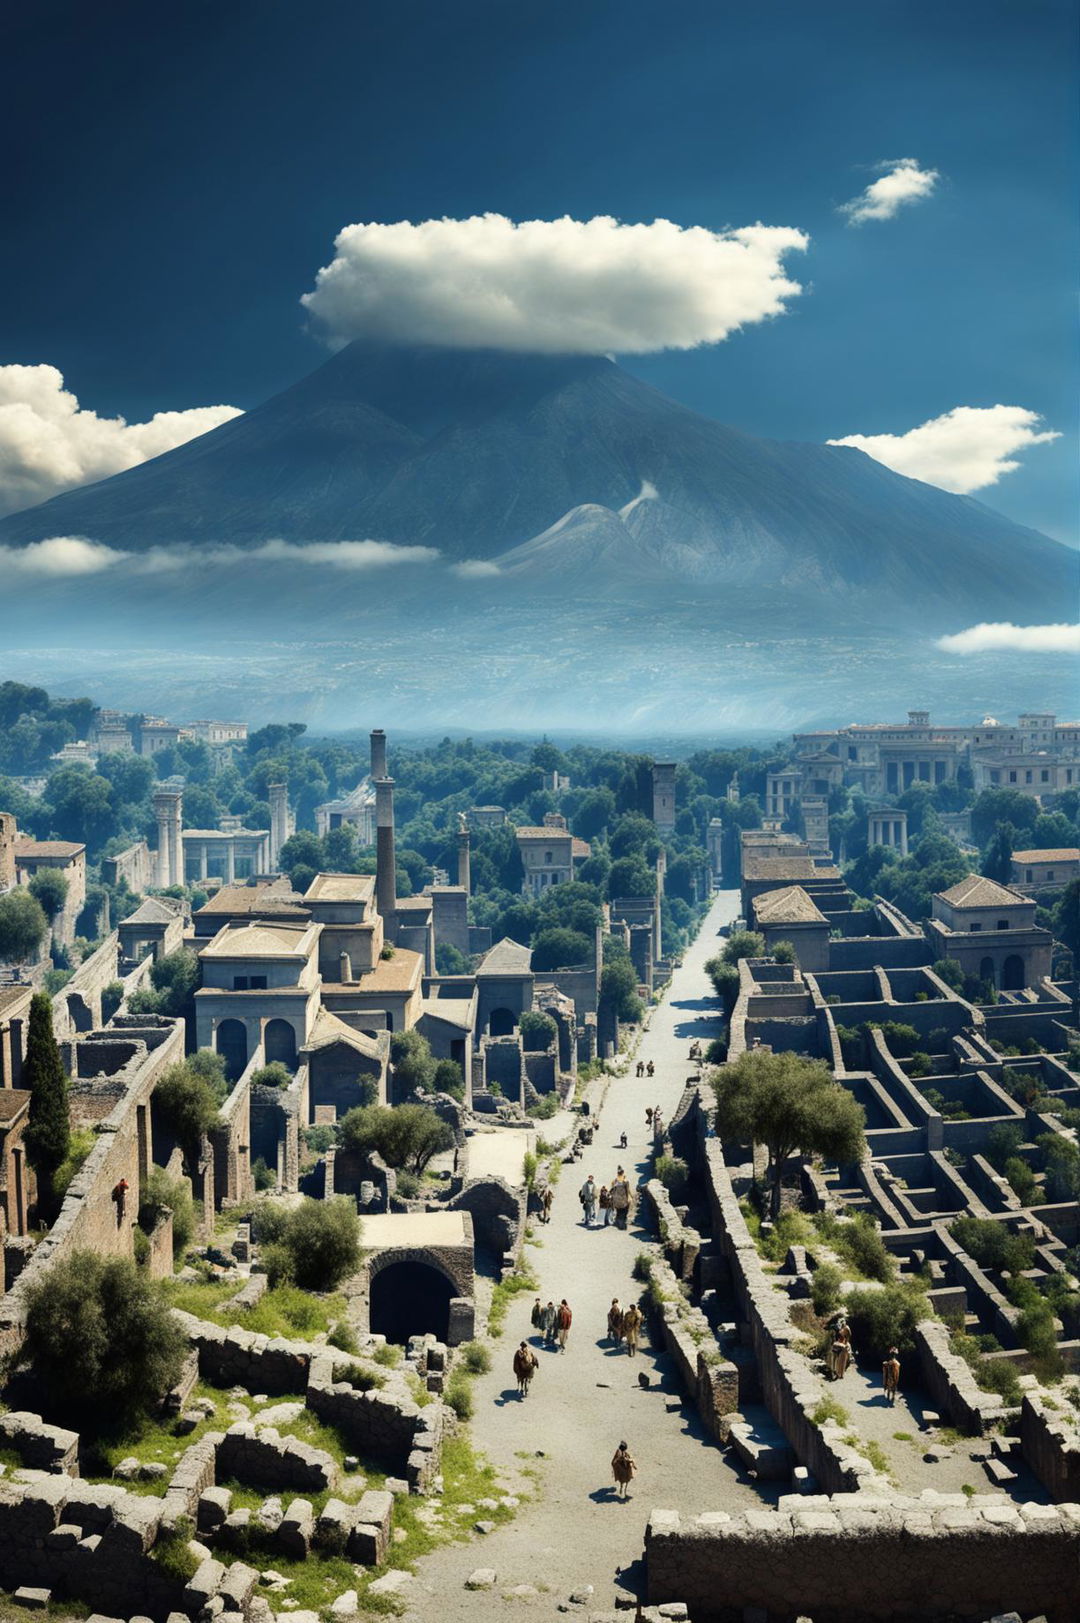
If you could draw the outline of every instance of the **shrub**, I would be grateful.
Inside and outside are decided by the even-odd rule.
[[[264,1158],[260,1156],[256,1158],[252,1168],[253,1180],[256,1191],[264,1192],[276,1187],[276,1177],[274,1173],[268,1166]]]
[[[147,1280],[132,1260],[82,1250],[56,1262],[43,1279],[27,1288],[25,1351],[48,1392],[66,1413],[77,1415],[84,1426],[88,1419],[135,1421],[151,1412],[179,1378],[187,1343],[157,1284]]]
[[[793,944],[786,940],[781,940],[774,945],[771,954],[774,961],[779,964],[793,964],[797,958]]]
[[[1015,1234],[998,1221],[961,1216],[950,1224],[949,1233],[980,1268],[1020,1274],[1030,1268],[1034,1260],[1034,1239],[1029,1235]]]
[[[28,887],[32,896],[37,900],[50,923],[63,911],[67,898],[69,888],[67,879],[59,869],[44,868],[33,875]]]
[[[518,1023],[523,1042],[523,1046],[526,1051],[546,1051],[557,1036],[557,1024],[550,1015],[538,1010],[528,1010],[521,1015]]]
[[[1045,1197],[1037,1185],[1035,1175],[1029,1165],[1016,1155],[1006,1161],[1003,1169],[1005,1177],[1020,1201],[1026,1206],[1044,1203]]]
[[[112,980],[103,988],[101,997],[102,1015],[103,1024],[108,1024],[122,1004],[124,995],[124,986],[120,980]]]
[[[172,1244],[174,1256],[181,1254],[189,1245],[195,1229],[195,1207],[189,1182],[183,1178],[170,1178],[164,1168],[154,1165],[143,1188],[139,1217],[140,1225],[149,1233],[158,1211],[167,1208],[173,1213]]]
[[[279,1200],[270,1199],[257,1202],[252,1209],[250,1220],[252,1237],[260,1245],[271,1244],[282,1240],[288,1225],[290,1213],[287,1205]]]
[[[360,1227],[354,1202],[348,1197],[341,1196],[323,1201],[305,1199],[291,1213],[281,1242],[292,1256],[292,1277],[303,1290],[330,1291],[358,1269],[360,1262]]]
[[[492,1364],[491,1354],[487,1347],[476,1341],[472,1341],[460,1350],[465,1369],[471,1374],[482,1374],[490,1371]]]
[[[356,1338],[350,1326],[345,1321],[339,1321],[331,1329],[327,1337],[328,1344],[338,1350],[354,1355],[359,1352],[359,1346]]]
[[[730,1018],[739,994],[740,978],[737,966],[720,957],[709,960],[705,967],[712,981],[714,989],[723,1006],[726,1015]]]
[[[655,1165],[656,1176],[670,1194],[677,1198],[684,1190],[688,1181],[689,1173],[688,1165],[684,1159],[675,1155],[663,1154],[657,1158]]]
[[[260,1247],[260,1261],[265,1271],[272,1289],[292,1282],[294,1261],[292,1252],[283,1242],[277,1241]]]
[[[557,1113],[560,1107],[558,1094],[554,1091],[540,1097],[537,1102],[529,1106],[528,1114],[532,1119],[541,1120],[548,1120]]]
[[[815,1218],[815,1227],[863,1276],[885,1283],[895,1276],[895,1261],[885,1245],[881,1232],[871,1215],[866,1212],[855,1212],[849,1221],[840,1221],[822,1213]]]
[[[984,1156],[997,1171],[1003,1173],[1007,1161],[1014,1156],[1023,1139],[1023,1131],[1019,1125],[1010,1123],[999,1123],[987,1134],[982,1152]]]
[[[319,1155],[324,1154],[336,1144],[337,1140],[336,1128],[332,1124],[324,1123],[308,1127],[304,1131],[304,1142],[309,1151]]]
[[[420,1196],[422,1188],[421,1178],[417,1174],[407,1171],[399,1171],[396,1176],[396,1193],[402,1198],[408,1200],[416,1199]]]
[[[405,1092],[420,1091],[428,1094],[434,1091],[437,1066],[428,1042],[417,1030],[411,1029],[396,1034],[391,1038],[390,1061],[396,1085]]]
[[[23,1067],[21,1086],[30,1091],[29,1120],[24,1136],[28,1160],[49,1191],[53,1177],[68,1155],[70,1139],[68,1083],[53,1030],[51,1001],[46,994],[36,993],[31,1000],[26,1055]]]
[[[189,1012],[199,980],[200,969],[198,956],[192,947],[184,947],[154,962],[150,972],[151,988],[143,988],[134,993],[129,1000],[129,1009],[134,1013],[157,1013],[175,1017],[185,1016]]]
[[[200,1559],[189,1546],[196,1533],[191,1517],[181,1516],[174,1523],[164,1523],[150,1551],[150,1556],[178,1585],[186,1585],[198,1569]]]
[[[435,1068],[434,1091],[448,1094],[459,1102],[464,1099],[466,1090],[464,1077],[460,1065],[452,1060],[444,1059],[438,1061]],[[377,1095],[376,1084],[371,1080],[370,1096],[362,1098],[362,1103],[367,1104],[373,1103]]]
[[[0,962],[19,963],[35,954],[44,940],[48,929],[48,921],[40,904],[27,888],[17,886],[0,897]]]
[[[745,930],[733,932],[729,937],[721,955],[724,962],[735,966],[745,958],[755,959],[764,957],[766,953],[766,945],[764,936],[757,932]]]
[[[474,1411],[474,1405],[469,1383],[463,1374],[459,1373],[452,1376],[446,1387],[443,1397],[445,1404],[450,1407],[459,1420],[466,1421],[472,1418]]]
[[[150,1259],[150,1241],[143,1229],[136,1227],[133,1231],[133,1254],[136,1264],[143,1267]]]
[[[284,1088],[289,1086],[293,1079],[293,1074],[282,1061],[274,1061],[257,1069],[252,1073],[250,1081],[253,1086],[262,1086],[272,1088]]]
[[[632,1271],[632,1277],[639,1282],[646,1282],[650,1281],[653,1262],[653,1258],[648,1252],[640,1251],[636,1255]]]
[[[931,1074],[932,1066],[930,1055],[922,1051],[916,1051],[911,1057],[909,1068],[909,1075],[914,1078],[927,1076]]]
[[[914,1327],[921,1320],[931,1316],[930,1305],[921,1287],[906,1282],[889,1284],[874,1290],[854,1288],[845,1298],[845,1311],[851,1325],[854,1346],[860,1351],[883,1359],[892,1344],[898,1347],[901,1357],[914,1352]]]
[[[813,1273],[811,1283],[811,1299],[815,1313],[820,1317],[824,1317],[836,1309],[840,1299],[840,1288],[843,1277],[838,1267],[829,1263],[823,1263]]]
[[[728,1042],[723,1038],[714,1038],[709,1043],[705,1051],[705,1062],[710,1065],[720,1065],[726,1062],[728,1054]]]
[[[73,1131],[70,1136],[68,1152],[64,1160],[56,1170],[52,1179],[53,1196],[59,1201],[65,1195],[72,1180],[91,1152],[96,1141],[96,1136],[92,1129],[83,1128]]]

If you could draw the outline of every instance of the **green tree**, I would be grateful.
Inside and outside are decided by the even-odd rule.
[[[1014,825],[1008,821],[998,825],[983,854],[982,863],[982,874],[1005,885],[1011,877],[1012,856],[1017,844],[1018,833]]]
[[[461,1067],[455,1060],[444,1059],[437,1062],[435,1076],[434,1091],[445,1093],[460,1101],[465,1098],[465,1082]]]
[[[357,1272],[360,1264],[360,1226],[354,1201],[348,1197],[340,1196],[324,1201],[306,1199],[291,1213],[282,1240],[291,1257],[291,1277],[302,1290],[332,1291],[346,1278]]]
[[[178,1380],[187,1348],[186,1340],[157,1284],[147,1279],[131,1260],[82,1250],[58,1261],[27,1292],[24,1350],[40,1379],[44,1390],[57,1402],[63,1414],[93,1428],[120,1420],[131,1423],[154,1411],[165,1394]]]
[[[716,1074],[715,1085],[717,1100],[717,1129],[721,1137],[765,1145],[768,1152],[772,1211],[777,1216],[780,1210],[782,1169],[788,1157],[798,1151],[846,1163],[860,1160],[865,1148],[863,1109],[849,1092],[834,1081],[826,1064],[787,1052],[776,1053],[751,1049]]]
[[[198,955],[191,947],[183,947],[156,961],[150,970],[151,988],[141,988],[130,997],[128,1007],[133,1014],[157,1013],[179,1018],[189,1014],[195,990],[199,984],[200,969]]]
[[[48,921],[40,903],[25,887],[18,887],[0,896],[0,962],[19,963],[33,956],[39,949],[48,931]]]
[[[182,1062],[167,1069],[154,1089],[153,1101],[173,1134],[181,1150],[188,1173],[193,1173],[198,1166],[203,1138],[217,1118],[220,1097],[205,1077],[196,1073],[188,1063]]]
[[[390,1060],[395,1082],[399,1090],[409,1092],[417,1090],[427,1094],[434,1090],[437,1065],[427,1039],[414,1029],[392,1035],[390,1047]]]
[[[285,1064],[279,1061],[275,1061],[254,1070],[250,1079],[251,1085],[278,1088],[288,1087],[293,1079],[293,1074]]]
[[[57,834],[64,839],[85,844],[93,852],[113,833],[115,816],[112,786],[108,779],[80,764],[61,768],[51,775],[46,785],[43,799],[51,809],[51,823]]]
[[[171,1178],[163,1167],[153,1166],[143,1186],[139,1211],[139,1223],[146,1233],[150,1233],[161,1211],[168,1210],[172,1215],[172,1248],[174,1257],[181,1255],[190,1243],[195,1230],[196,1214],[189,1180],[181,1177]]]
[[[727,941],[721,955],[724,962],[734,965],[747,958],[763,958],[766,954],[766,944],[764,936],[757,932],[744,930],[733,932]]]
[[[532,1010],[523,1012],[519,1021],[519,1027],[525,1051],[546,1051],[557,1034],[556,1023],[551,1016],[540,1010]]]
[[[68,880],[60,870],[46,867],[34,874],[29,883],[28,889],[39,903],[51,925],[64,908],[69,888]]]
[[[533,948],[532,965],[534,970],[546,972],[573,967],[588,961],[592,952],[592,944],[589,937],[575,930],[557,927],[540,931]]]
[[[974,839],[981,846],[985,846],[992,837],[998,823],[1010,822],[1016,830],[1026,833],[1031,830],[1039,814],[1039,805],[1032,797],[1014,789],[1002,788],[991,788],[982,791],[971,808],[971,820]]]
[[[31,1000],[26,1052],[21,1085],[30,1092],[29,1119],[24,1137],[28,1159],[39,1179],[39,1195],[44,1192],[44,1206],[52,1208],[52,1176],[68,1154],[70,1142],[68,1083],[53,1030],[51,1001],[47,995],[37,992]]]
[[[1056,906],[1054,914],[1054,934],[1072,953],[1075,960],[1080,967],[1080,879],[1074,879],[1069,883]]]
[[[656,877],[654,872],[638,853],[623,857],[613,862],[609,871],[607,885],[609,900],[621,897],[652,897],[656,889]]]
[[[791,942],[786,940],[781,940],[773,947],[771,955],[777,964],[793,964],[796,960],[795,948]]]
[[[716,994],[722,1002],[726,1015],[729,1019],[739,995],[740,977],[737,966],[718,956],[707,961],[705,968],[713,984]]]
[[[426,1106],[406,1104],[392,1108],[381,1106],[357,1107],[347,1113],[339,1126],[343,1148],[362,1154],[378,1153],[387,1166],[420,1174],[435,1154],[452,1147],[454,1141],[452,1129],[435,1112]]]
[[[599,998],[599,1009],[608,1018],[624,1023],[638,1023],[642,1018],[645,1009],[637,992],[637,976],[629,957],[615,957],[603,965]]]

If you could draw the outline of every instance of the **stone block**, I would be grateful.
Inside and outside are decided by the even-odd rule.
[[[217,1591],[226,1603],[226,1611],[234,1611],[242,1614],[246,1613],[247,1607],[258,1580],[258,1574],[255,1569],[238,1560],[229,1566]]]
[[[231,1512],[232,1494],[229,1489],[217,1486],[205,1489],[198,1499],[197,1518],[197,1527],[200,1532],[211,1532],[223,1523]]]
[[[335,1618],[350,1619],[358,1615],[359,1607],[357,1590],[353,1589],[344,1592],[333,1601],[330,1606],[330,1612]]]
[[[289,1503],[275,1537],[275,1542],[281,1553],[295,1559],[305,1559],[309,1553],[314,1538],[315,1522],[313,1506],[309,1500],[298,1498]]]
[[[478,1568],[473,1571],[466,1580],[464,1586],[467,1590],[478,1591],[493,1589],[497,1582],[497,1574],[495,1570],[490,1568]]]
[[[1008,1466],[1002,1459],[990,1458],[983,1462],[984,1469],[992,1481],[999,1486],[1006,1486],[1017,1480],[1017,1473]]]
[[[347,1546],[350,1532],[357,1516],[357,1506],[347,1504],[339,1499],[330,1498],[316,1519],[314,1541],[318,1548],[329,1553],[343,1554]]]
[[[14,1590],[12,1597],[13,1603],[25,1609],[38,1610],[48,1608],[52,1597],[52,1591],[47,1588],[28,1586],[21,1586]]]
[[[65,1550],[74,1548],[82,1539],[82,1529],[73,1524],[62,1524],[46,1534],[45,1543],[46,1548],[52,1550]]]
[[[201,1563],[185,1588],[184,1601],[191,1614],[197,1611],[211,1599],[218,1591],[226,1571],[224,1564],[218,1560],[212,1558]]]

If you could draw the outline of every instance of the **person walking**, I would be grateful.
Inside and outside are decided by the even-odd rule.
[[[549,1184],[544,1189],[540,1202],[540,1219],[542,1223],[546,1224],[550,1222],[551,1212],[553,1204],[553,1191]]]
[[[631,1194],[628,1182],[624,1175],[615,1180],[609,1191],[609,1200],[615,1215],[616,1226],[625,1229],[627,1225],[631,1201]]]
[[[636,1357],[643,1317],[640,1307],[635,1303],[631,1303],[623,1313],[621,1327],[621,1337],[625,1342],[628,1355]]]
[[[532,1327],[537,1330],[542,1332],[544,1320],[544,1310],[542,1304],[541,1299],[538,1295],[535,1299],[531,1312],[530,1319]]]
[[[530,1384],[538,1366],[538,1361],[534,1352],[523,1340],[514,1354],[513,1363],[513,1370],[518,1383],[519,1398],[524,1399],[528,1394]]]
[[[837,1322],[834,1332],[831,1348],[831,1372],[833,1379],[841,1379],[846,1372],[852,1357],[851,1333],[845,1318],[841,1317]]]
[[[646,1107],[645,1116],[647,1128],[651,1128],[653,1121],[653,1107]]]
[[[624,1439],[619,1444],[611,1462],[612,1475],[616,1485],[616,1496],[622,1499],[629,1497],[628,1492],[629,1485],[637,1472],[636,1462],[630,1454],[627,1443]]]
[[[578,1195],[584,1211],[584,1222],[587,1227],[592,1225],[596,1210],[597,1190],[593,1176],[589,1174]]]
[[[617,1298],[614,1298],[607,1315],[607,1324],[608,1336],[617,1346],[621,1345],[623,1333],[623,1311]]]
[[[612,1210],[609,1190],[607,1185],[602,1185],[599,1190],[598,1199],[601,1226],[609,1226],[612,1218]]]
[[[565,1352],[572,1321],[572,1312],[565,1297],[560,1303],[557,1313],[557,1334],[560,1351]]]
[[[557,1332],[557,1310],[553,1301],[549,1300],[542,1312],[541,1321],[544,1342],[544,1346],[554,1346]]]
[[[650,1060],[646,1067],[646,1075],[650,1078],[654,1077],[655,1069],[654,1063]]]
[[[887,1403],[891,1406],[895,1404],[898,1393],[898,1386],[900,1375],[900,1364],[897,1347],[893,1346],[889,1348],[887,1359],[883,1362],[883,1387]]]

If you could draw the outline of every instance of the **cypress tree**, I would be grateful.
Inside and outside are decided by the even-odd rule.
[[[31,1001],[26,1057],[22,1077],[22,1086],[30,1091],[29,1119],[24,1138],[28,1159],[41,1181],[51,1189],[52,1176],[68,1154],[70,1135],[68,1083],[53,1030],[50,998],[45,994],[35,994]]]

